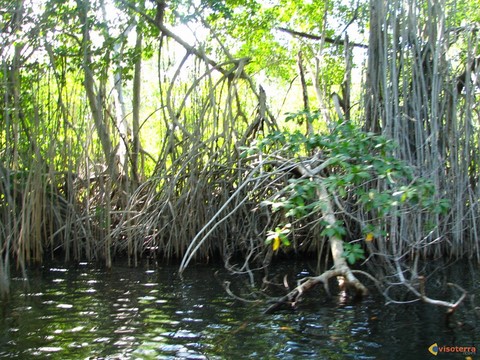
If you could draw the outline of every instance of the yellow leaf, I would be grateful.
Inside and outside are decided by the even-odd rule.
[[[374,234],[370,232],[366,234],[365,241],[369,242],[373,240],[374,238]]]
[[[279,250],[278,249],[280,246],[280,239],[278,235],[273,239],[273,246],[272,244],[273,251]]]

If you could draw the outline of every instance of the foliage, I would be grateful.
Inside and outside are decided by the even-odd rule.
[[[354,202],[348,213],[352,216],[361,209],[363,214],[373,214],[369,217],[376,220],[370,223],[364,222],[360,225],[367,242],[382,235],[381,229],[389,217],[399,215],[403,212],[417,211],[445,215],[450,208],[448,200],[441,197],[430,180],[417,176],[413,167],[395,157],[396,146],[392,141],[382,136],[364,131],[352,122],[344,121],[333,124],[331,131],[325,134],[319,133],[305,135],[298,131],[280,131],[270,134],[256,144],[255,151],[266,154],[281,154],[289,162],[294,161],[300,166],[309,166],[313,172],[317,168],[321,168],[321,172],[317,175],[290,178],[283,189],[263,204],[271,207],[273,212],[282,211],[285,218],[292,222],[316,214],[321,214],[325,205],[319,197],[317,191],[321,183],[338,202]],[[343,237],[348,233],[342,220],[333,225],[324,223],[321,235],[329,237],[336,236]],[[357,244],[346,247],[346,257],[351,264],[362,256]],[[316,114],[310,115],[303,111],[296,114],[302,119],[317,118]],[[289,113],[290,120],[296,118]],[[273,235],[267,238],[269,242]]]
[[[365,259],[364,250],[359,243],[345,243],[344,246],[344,251],[343,256],[345,257],[349,264],[353,265],[354,264],[359,260],[361,260]]]

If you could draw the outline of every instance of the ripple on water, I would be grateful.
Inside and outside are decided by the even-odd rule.
[[[62,347],[46,346],[45,347],[41,347],[37,348],[37,351],[40,353],[52,353],[62,351],[63,349]]]
[[[62,309],[69,309],[73,308],[73,305],[71,304],[57,304],[56,307]]]
[[[178,339],[198,339],[202,336],[200,334],[194,333],[188,330],[185,330],[181,329],[176,331],[170,332],[166,332],[162,334],[164,336],[169,338]]]

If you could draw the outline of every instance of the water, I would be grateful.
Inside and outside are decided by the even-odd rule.
[[[243,303],[230,297],[221,285],[221,279],[229,279],[235,292],[239,294],[247,289],[240,278],[230,278],[220,269],[212,266],[190,268],[182,280],[176,275],[177,266],[131,268],[117,264],[112,271],[106,271],[92,264],[83,263],[78,266],[50,265],[29,274],[29,287],[21,277],[13,279],[13,292],[10,300],[3,303],[0,319],[0,358],[37,359],[310,359],[426,359],[433,357],[427,350],[431,344],[454,346],[480,346],[480,325],[473,313],[460,309],[453,318],[464,325],[445,324],[445,309],[423,304],[385,306],[382,297],[373,295],[358,303],[343,301],[337,297],[326,298],[322,289],[316,291],[295,311],[284,311],[271,315],[262,314],[267,305]],[[465,267],[452,274],[480,296],[480,292],[473,275]],[[454,358],[465,359],[466,354],[439,354],[438,358]]]

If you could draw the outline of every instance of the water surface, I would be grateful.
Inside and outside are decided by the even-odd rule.
[[[12,279],[12,297],[3,303],[0,319],[0,358],[37,359],[316,359],[426,359],[436,358],[427,351],[431,344],[454,346],[480,346],[480,325],[475,315],[461,309],[454,315],[455,324],[445,324],[445,309],[418,303],[407,305],[385,305],[383,297],[374,294],[358,303],[336,297],[327,298],[323,290],[318,288],[296,311],[284,311],[268,315],[261,313],[267,306],[253,303],[243,303],[229,296],[220,283],[227,278],[233,283],[232,289],[239,295],[245,295],[248,289],[242,278],[229,278],[222,269],[211,266],[199,266],[189,269],[182,280],[178,275],[176,266],[147,266],[132,268],[118,264],[109,272],[91,263],[82,263],[77,266],[47,265],[36,271],[30,271],[28,284],[20,277]],[[480,298],[480,291],[473,272],[466,265],[447,272]],[[308,265],[299,265],[294,269],[286,265],[279,269],[279,279],[282,271],[295,272],[293,279],[308,271]],[[430,286],[440,295],[453,297],[454,293],[443,288],[439,279]],[[465,359],[468,354],[439,354],[437,358]]]

